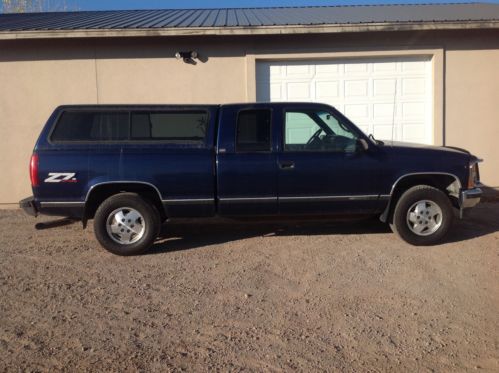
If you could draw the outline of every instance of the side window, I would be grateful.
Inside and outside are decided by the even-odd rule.
[[[357,148],[358,135],[351,129],[340,121],[331,113],[321,110],[310,110],[291,110],[287,111],[285,117],[284,151],[318,151],[341,152],[355,152]]]
[[[290,147],[296,146],[300,149],[301,145],[307,144],[308,140],[321,128],[312,119],[309,115],[303,112],[287,112],[285,118],[286,122],[285,133],[285,144],[292,146]]]
[[[208,124],[208,113],[204,111],[184,111],[158,112],[153,111],[149,112],[134,112],[131,116],[131,140],[139,140],[162,141],[180,143],[201,143],[205,140]]]
[[[240,112],[237,119],[236,138],[236,152],[254,152],[271,151],[271,111],[265,109],[263,110],[245,110]]]
[[[128,112],[106,112],[74,111],[67,111],[62,114],[51,136],[51,140],[57,142],[86,141],[118,141],[128,139],[129,125],[129,116]]]

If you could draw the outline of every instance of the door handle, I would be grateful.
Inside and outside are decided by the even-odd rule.
[[[283,162],[279,162],[279,165],[280,169],[285,170],[290,170],[294,169],[295,165],[296,164],[292,161],[281,161]]]

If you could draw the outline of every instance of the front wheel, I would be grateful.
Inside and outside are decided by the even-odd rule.
[[[99,207],[96,212],[94,220],[94,229],[95,235],[100,244],[107,250],[115,254],[125,256],[141,254],[149,249],[158,235],[160,228],[160,217],[156,208],[138,195],[133,193],[122,193],[110,197],[103,202]]]
[[[410,244],[419,246],[436,244],[442,240],[451,226],[454,217],[451,203],[447,195],[437,188],[425,185],[420,185],[411,188],[404,192],[398,201],[395,207],[392,223],[390,225],[392,230],[404,240]]]

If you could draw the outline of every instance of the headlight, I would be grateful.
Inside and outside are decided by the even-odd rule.
[[[468,186],[468,190],[474,188],[480,184],[480,180],[478,163],[482,161],[480,160],[475,160],[470,163],[469,168]]]

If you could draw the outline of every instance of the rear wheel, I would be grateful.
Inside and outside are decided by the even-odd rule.
[[[100,244],[107,250],[115,254],[124,256],[141,254],[151,247],[159,233],[161,223],[160,216],[156,208],[138,195],[133,193],[121,193],[108,198],[99,207],[96,212],[94,220],[94,229],[95,235]]]
[[[445,236],[452,224],[453,218],[453,212],[451,203],[447,195],[437,188],[425,185],[420,185],[411,188],[404,192],[398,201],[395,207],[391,229],[405,241],[413,245],[431,245],[440,242]]]

